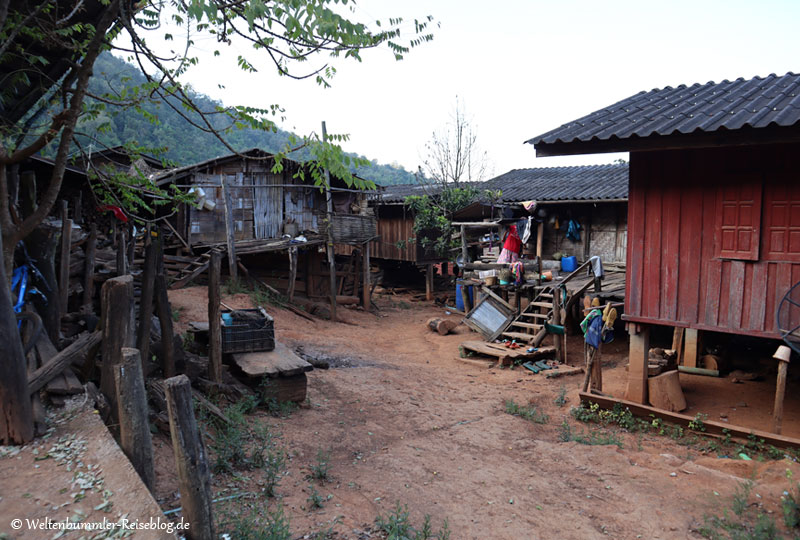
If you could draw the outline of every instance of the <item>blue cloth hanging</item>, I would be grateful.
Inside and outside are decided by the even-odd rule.
[[[577,242],[581,240],[580,236],[580,232],[581,226],[577,221],[569,219],[568,226],[566,236],[566,238]]]

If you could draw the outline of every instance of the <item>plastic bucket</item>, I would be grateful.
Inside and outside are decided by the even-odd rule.
[[[578,265],[577,264],[577,260],[575,256],[570,256],[568,257],[562,257],[561,262],[561,269],[565,272],[572,272],[576,270]]]
[[[461,292],[461,284],[457,282],[456,289],[456,308],[462,312],[465,310],[463,302],[463,298]],[[471,303],[474,305],[473,286],[468,286],[468,295]]]

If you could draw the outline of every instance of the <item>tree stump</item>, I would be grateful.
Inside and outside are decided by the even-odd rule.
[[[459,325],[459,322],[453,320],[447,319],[431,318],[426,323],[429,329],[432,331],[438,332],[441,335],[446,335]]]
[[[680,385],[678,370],[672,370],[653,377],[648,378],[648,389],[649,401],[652,406],[672,412],[679,412],[687,409],[687,404]]]

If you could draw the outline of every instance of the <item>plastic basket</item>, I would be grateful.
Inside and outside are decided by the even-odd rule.
[[[229,314],[231,322],[227,324],[223,321],[222,328],[222,353],[254,352],[259,351],[270,351],[275,349],[274,328],[273,319],[262,307],[255,309],[233,310],[223,310],[222,314]]]

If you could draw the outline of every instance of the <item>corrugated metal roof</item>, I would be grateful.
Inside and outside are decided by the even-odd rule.
[[[468,184],[480,190],[489,189],[502,191],[501,202],[517,202],[529,200],[546,201],[571,200],[611,200],[628,199],[628,164],[606,164],[602,165],[574,166],[522,169],[515,169],[484,182]],[[435,195],[441,190],[441,186],[435,185],[401,185],[387,186],[381,197],[382,202],[386,204],[395,204],[404,202],[405,198],[412,195]]]
[[[771,75],[747,80],[740,78],[733,81],[712,82],[644,91],[531,139],[525,142],[533,145],[560,143],[603,141],[614,138],[622,140],[637,137],[661,136],[740,129],[744,127],[763,128],[770,126],[793,126],[800,123],[800,76],[790,72],[783,76]]]
[[[546,201],[571,200],[611,200],[628,199],[628,164],[606,164],[600,165],[519,169],[513,170],[485,182],[483,189],[502,190],[501,202],[517,202],[529,200]]]

